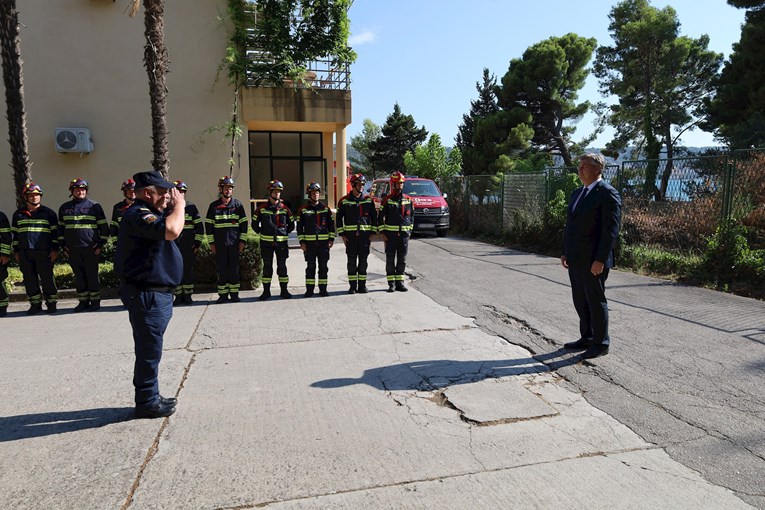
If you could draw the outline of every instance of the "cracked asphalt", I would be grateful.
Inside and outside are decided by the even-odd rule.
[[[765,344],[765,302],[748,299],[614,270],[607,281],[612,342],[610,354],[591,363],[571,364],[559,357],[562,344],[577,338],[577,321],[571,300],[567,275],[557,259],[524,253],[465,239],[420,237],[411,242],[408,264],[419,290],[460,315],[474,317],[478,326],[532,352],[535,359],[553,369],[592,404],[624,424],[647,441],[666,450],[672,458],[701,473],[705,479],[734,491],[741,499],[758,508],[765,508]]]
[[[703,325],[704,313],[685,314],[676,290],[660,282],[619,274],[611,280],[624,286],[614,304],[616,339],[613,354],[586,367],[556,347],[569,337],[573,315],[563,277],[551,260],[457,239],[416,239],[411,244],[411,292],[387,294],[383,259],[370,256],[369,294],[348,296],[343,252],[335,249],[330,262],[330,298],[300,298],[304,261],[294,250],[288,264],[294,300],[257,301],[258,291],[243,292],[241,304],[214,305],[215,295],[198,295],[195,306],[176,308],[167,332],[160,374],[161,392],[179,398],[177,413],[163,420],[132,420],[132,341],[127,314],[116,300],[105,300],[98,314],[72,314],[76,302],[63,300],[58,315],[26,317],[24,303],[12,302],[9,316],[0,322],[0,508],[241,509],[332,509],[595,508],[751,508],[762,503],[754,452],[762,447],[757,371],[758,322],[740,308],[759,304],[731,305],[741,322],[720,315],[711,334]],[[751,364],[754,375],[748,380],[722,377],[733,362],[708,350],[710,345]],[[660,354],[654,334],[660,330],[681,338]],[[701,294],[697,302],[710,313],[716,309],[715,295]],[[695,457],[702,454],[713,458],[717,471]],[[670,301],[653,317],[662,295]],[[645,298],[646,288],[657,293],[657,299]],[[645,356],[629,363],[633,350]],[[670,359],[645,359],[648,352]],[[716,475],[730,466],[729,478]],[[707,347],[688,351],[682,345]]]

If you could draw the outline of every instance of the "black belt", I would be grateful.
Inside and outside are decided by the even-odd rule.
[[[134,287],[139,290],[144,291],[148,291],[170,293],[175,293],[177,287],[173,286],[163,286],[148,284],[142,282],[138,282],[127,280],[122,284]]]

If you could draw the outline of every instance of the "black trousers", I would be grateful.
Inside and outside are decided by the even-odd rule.
[[[97,300],[101,300],[98,268],[99,256],[95,254],[95,249],[91,247],[73,247],[68,249],[69,263],[73,270],[75,287],[78,297],[80,301]]]
[[[273,271],[273,262],[274,256],[276,256],[277,268],[277,275],[280,283],[288,283],[289,280],[287,270],[286,261],[289,256],[289,249],[286,242],[275,243],[269,243],[267,244],[261,243],[260,249],[263,262],[263,269],[262,282],[269,285],[272,281]]]
[[[305,259],[307,263],[306,272],[306,285],[314,285],[317,283],[321,285],[327,284],[328,272],[328,262],[330,258],[330,251],[328,241],[306,241]],[[317,259],[318,261],[318,283],[316,279]]]
[[[216,244],[216,252],[215,256],[216,262],[216,268],[218,276],[218,295],[227,295],[229,292],[238,293],[240,288],[240,280],[239,261],[240,257],[239,248],[239,242],[231,246],[221,245]],[[185,262],[184,264],[184,273],[185,271]]]
[[[346,254],[347,256],[347,272],[349,282],[360,281],[366,281],[367,277],[368,258],[370,251],[370,235],[363,233],[358,234],[352,233],[347,236]]]
[[[20,268],[23,274],[25,289],[30,302],[34,304],[43,302],[40,290],[40,285],[42,285],[42,291],[45,296],[45,302],[57,302],[57,290],[53,275],[53,264],[50,260],[50,251],[46,250],[35,250],[25,249],[20,251],[19,262]]]
[[[604,345],[610,345],[610,338],[608,332],[608,308],[605,293],[605,284],[610,270],[604,269],[599,277],[592,274],[589,267],[577,268],[569,267],[569,276],[571,284],[573,301],[579,320],[581,338],[588,340],[595,344]]]
[[[9,301],[9,291],[8,286],[6,280],[8,276],[8,272],[7,265],[0,265],[0,308],[8,307]]]
[[[388,282],[399,281],[404,281],[404,273],[406,265],[406,258],[408,251],[408,236],[390,232],[386,234],[387,240],[385,248],[386,258],[386,273]]]

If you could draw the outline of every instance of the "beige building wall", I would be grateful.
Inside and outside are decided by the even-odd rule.
[[[126,15],[127,1],[97,0],[23,0],[18,3],[21,38],[30,155],[34,180],[45,190],[43,203],[56,210],[68,197],[67,183],[76,176],[89,180],[91,198],[101,203],[109,216],[113,204],[121,199],[120,183],[135,172],[151,169],[151,130],[147,75],[143,65],[144,28],[143,11],[133,19]],[[197,204],[204,215],[208,203],[217,197],[217,179],[228,172],[228,147],[222,132],[204,134],[208,129],[229,121],[233,92],[227,84],[225,73],[216,84],[217,67],[225,52],[228,31],[217,19],[226,9],[226,0],[166,0],[165,34],[170,60],[168,107],[170,173],[172,178],[182,178],[189,186],[188,198]],[[61,154],[54,150],[54,131],[55,127],[85,127],[91,130],[95,150],[89,154]],[[0,209],[9,215],[16,208],[5,117],[0,118],[0,167]],[[244,135],[234,175],[237,182],[236,197],[245,202],[249,197],[247,144]]]

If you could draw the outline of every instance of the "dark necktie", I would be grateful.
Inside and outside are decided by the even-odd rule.
[[[578,197],[571,211],[575,210],[581,200],[585,198],[590,188],[586,187],[585,187]]]

